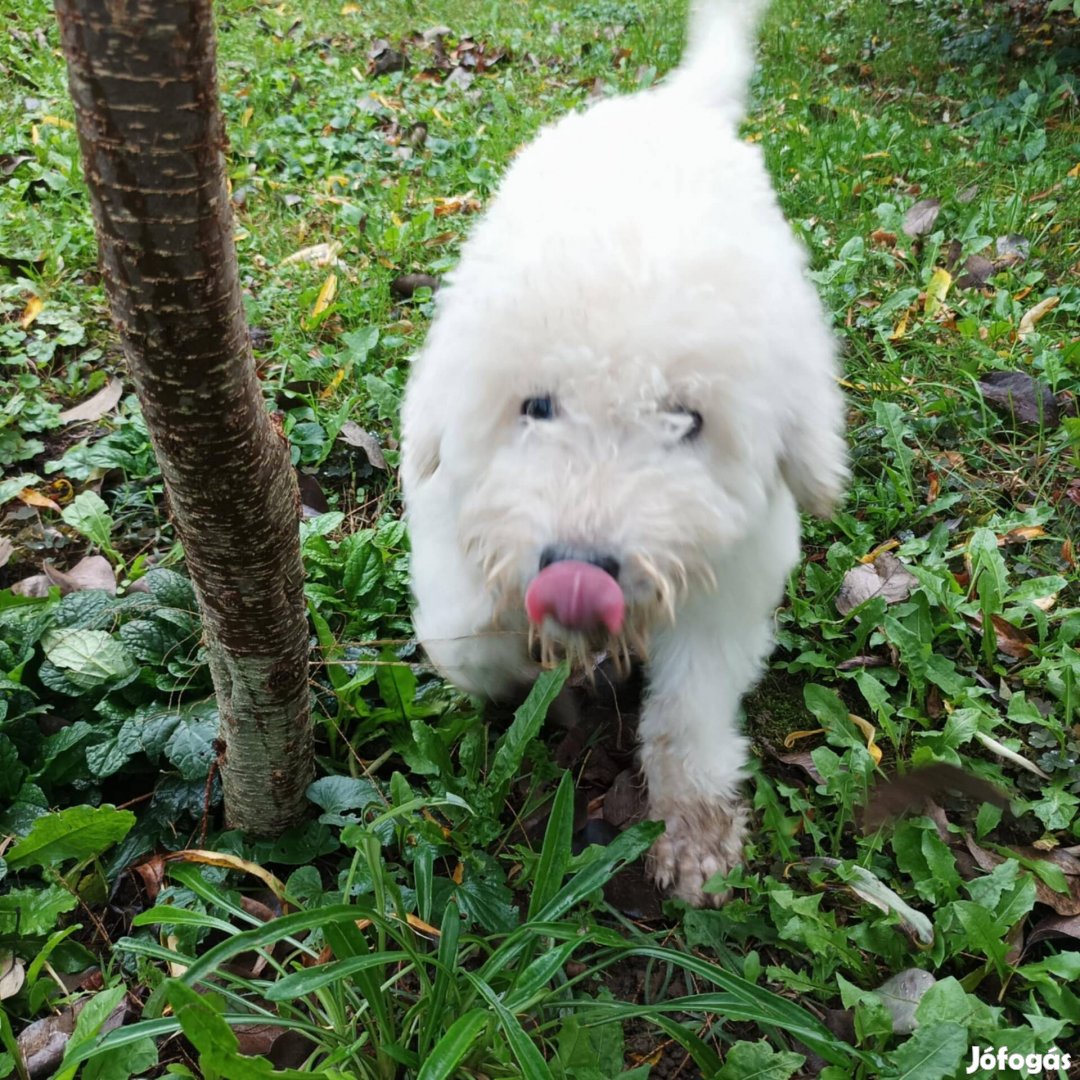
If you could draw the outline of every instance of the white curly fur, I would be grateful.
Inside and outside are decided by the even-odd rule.
[[[736,136],[757,5],[737,0],[711,0],[696,13],[685,62],[658,88],[596,104],[545,129],[516,159],[438,299],[437,316],[410,379],[403,414],[403,480],[411,538],[416,630],[433,662],[454,682],[473,693],[500,698],[535,676],[522,598],[549,544],[616,557],[627,606],[627,632],[609,645],[618,653],[629,644],[646,655],[648,688],[639,737],[652,811],[668,824],[652,855],[656,880],[692,903],[716,901],[701,889],[711,875],[737,862],[746,819],[738,794],[747,747],[736,722],[740,697],[754,684],[771,646],[771,619],[799,550],[798,504],[827,514],[847,479],[842,400],[835,383],[834,340],[805,273],[805,257],[781,215],[758,149]],[[558,412],[550,421],[524,417],[523,400],[551,394]],[[580,635],[559,633],[548,621],[544,648],[581,653]],[[688,441],[689,409],[701,413],[703,429]]]

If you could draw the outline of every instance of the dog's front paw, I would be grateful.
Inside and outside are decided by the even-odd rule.
[[[716,873],[728,871],[740,862],[747,822],[746,805],[738,798],[718,799],[667,800],[651,803],[648,818],[665,822],[665,832],[654,844],[649,854],[649,871],[660,888],[695,906],[719,906],[728,897],[722,893],[705,893],[704,886]]]

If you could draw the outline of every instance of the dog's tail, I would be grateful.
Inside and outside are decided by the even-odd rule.
[[[768,0],[691,0],[688,38],[681,62],[668,78],[666,85],[723,111],[735,123],[743,117],[747,89],[755,64],[754,42],[757,25]]]

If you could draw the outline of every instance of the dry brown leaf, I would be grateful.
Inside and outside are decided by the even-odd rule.
[[[14,544],[8,539],[4,537],[0,537],[0,568],[7,564],[14,549]]]
[[[318,268],[338,264],[338,257],[343,245],[337,241],[331,241],[302,248],[283,259],[280,265],[304,264]]]
[[[1004,849],[1004,854],[987,850],[976,843],[970,834],[965,834],[965,845],[981,869],[988,872],[1011,857],[1019,856],[1026,861],[1053,863],[1065,873],[1069,887],[1067,894],[1058,892],[1045,883],[1039,874],[1032,872],[1034,880],[1037,901],[1053,910],[1060,916],[1072,918],[1080,915],[1080,874],[1074,873],[1075,866],[1067,861],[1064,866],[1052,853],[1049,857],[1033,848]]]
[[[941,210],[941,201],[937,198],[929,198],[915,203],[906,213],[902,225],[904,233],[911,237],[919,237],[928,234],[932,229]]]
[[[998,650],[1004,654],[1015,659],[1025,659],[1029,656],[1034,643],[1031,637],[1024,630],[1009,623],[1000,615],[993,613],[991,619]],[[981,630],[984,624],[982,613],[980,612],[970,617],[970,623]]]
[[[888,552],[881,552],[871,565],[859,564],[847,571],[836,599],[836,608],[841,615],[846,615],[870,599],[879,596],[884,598],[887,603],[896,603],[907,599],[918,583],[917,579],[897,557]]]
[[[284,899],[285,893],[285,886],[277,877],[258,864],[229,854],[200,849],[185,849],[180,851],[169,853],[165,858],[166,862],[179,861],[195,863],[233,870],[253,876],[262,881],[277,898]]]
[[[1,950],[0,955],[0,1001],[12,997],[20,991],[25,982],[25,969],[23,964],[10,950]]]
[[[29,487],[19,492],[18,497],[25,505],[40,508],[53,510],[59,512],[61,508],[55,501]]]
[[[1015,528],[997,538],[999,546],[1021,543],[1026,543],[1032,540],[1047,536],[1045,529],[1040,526],[1024,526]]]
[[[70,571],[65,572],[58,569],[48,562],[43,565],[45,575],[51,583],[59,587],[62,595],[74,592],[96,589],[105,591],[115,595],[117,587],[114,571],[107,559],[99,555],[83,557]]]
[[[1025,312],[1021,319],[1017,333],[1019,339],[1024,340],[1034,332],[1036,324],[1050,311],[1057,306],[1060,301],[1060,296],[1053,295],[1039,302]]]
[[[95,421],[106,415],[118,404],[123,392],[123,385],[121,379],[113,378],[99,391],[79,404],[61,412],[58,418],[61,423],[70,423],[80,421]]]
[[[372,466],[385,471],[387,466],[383,452],[378,440],[375,436],[363,429],[353,421],[347,421],[342,426],[338,437],[348,444],[363,450]]]
[[[1060,422],[1058,404],[1050,388],[1025,372],[1003,371],[990,371],[978,381],[979,388],[986,400],[1008,412],[1016,422],[1037,425],[1041,424],[1047,429],[1056,428]]]

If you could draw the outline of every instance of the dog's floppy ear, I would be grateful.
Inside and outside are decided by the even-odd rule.
[[[784,445],[780,463],[781,474],[802,509],[819,517],[829,517],[842,498],[849,476],[846,441],[840,434],[808,423],[802,418],[796,418],[784,434]]]

